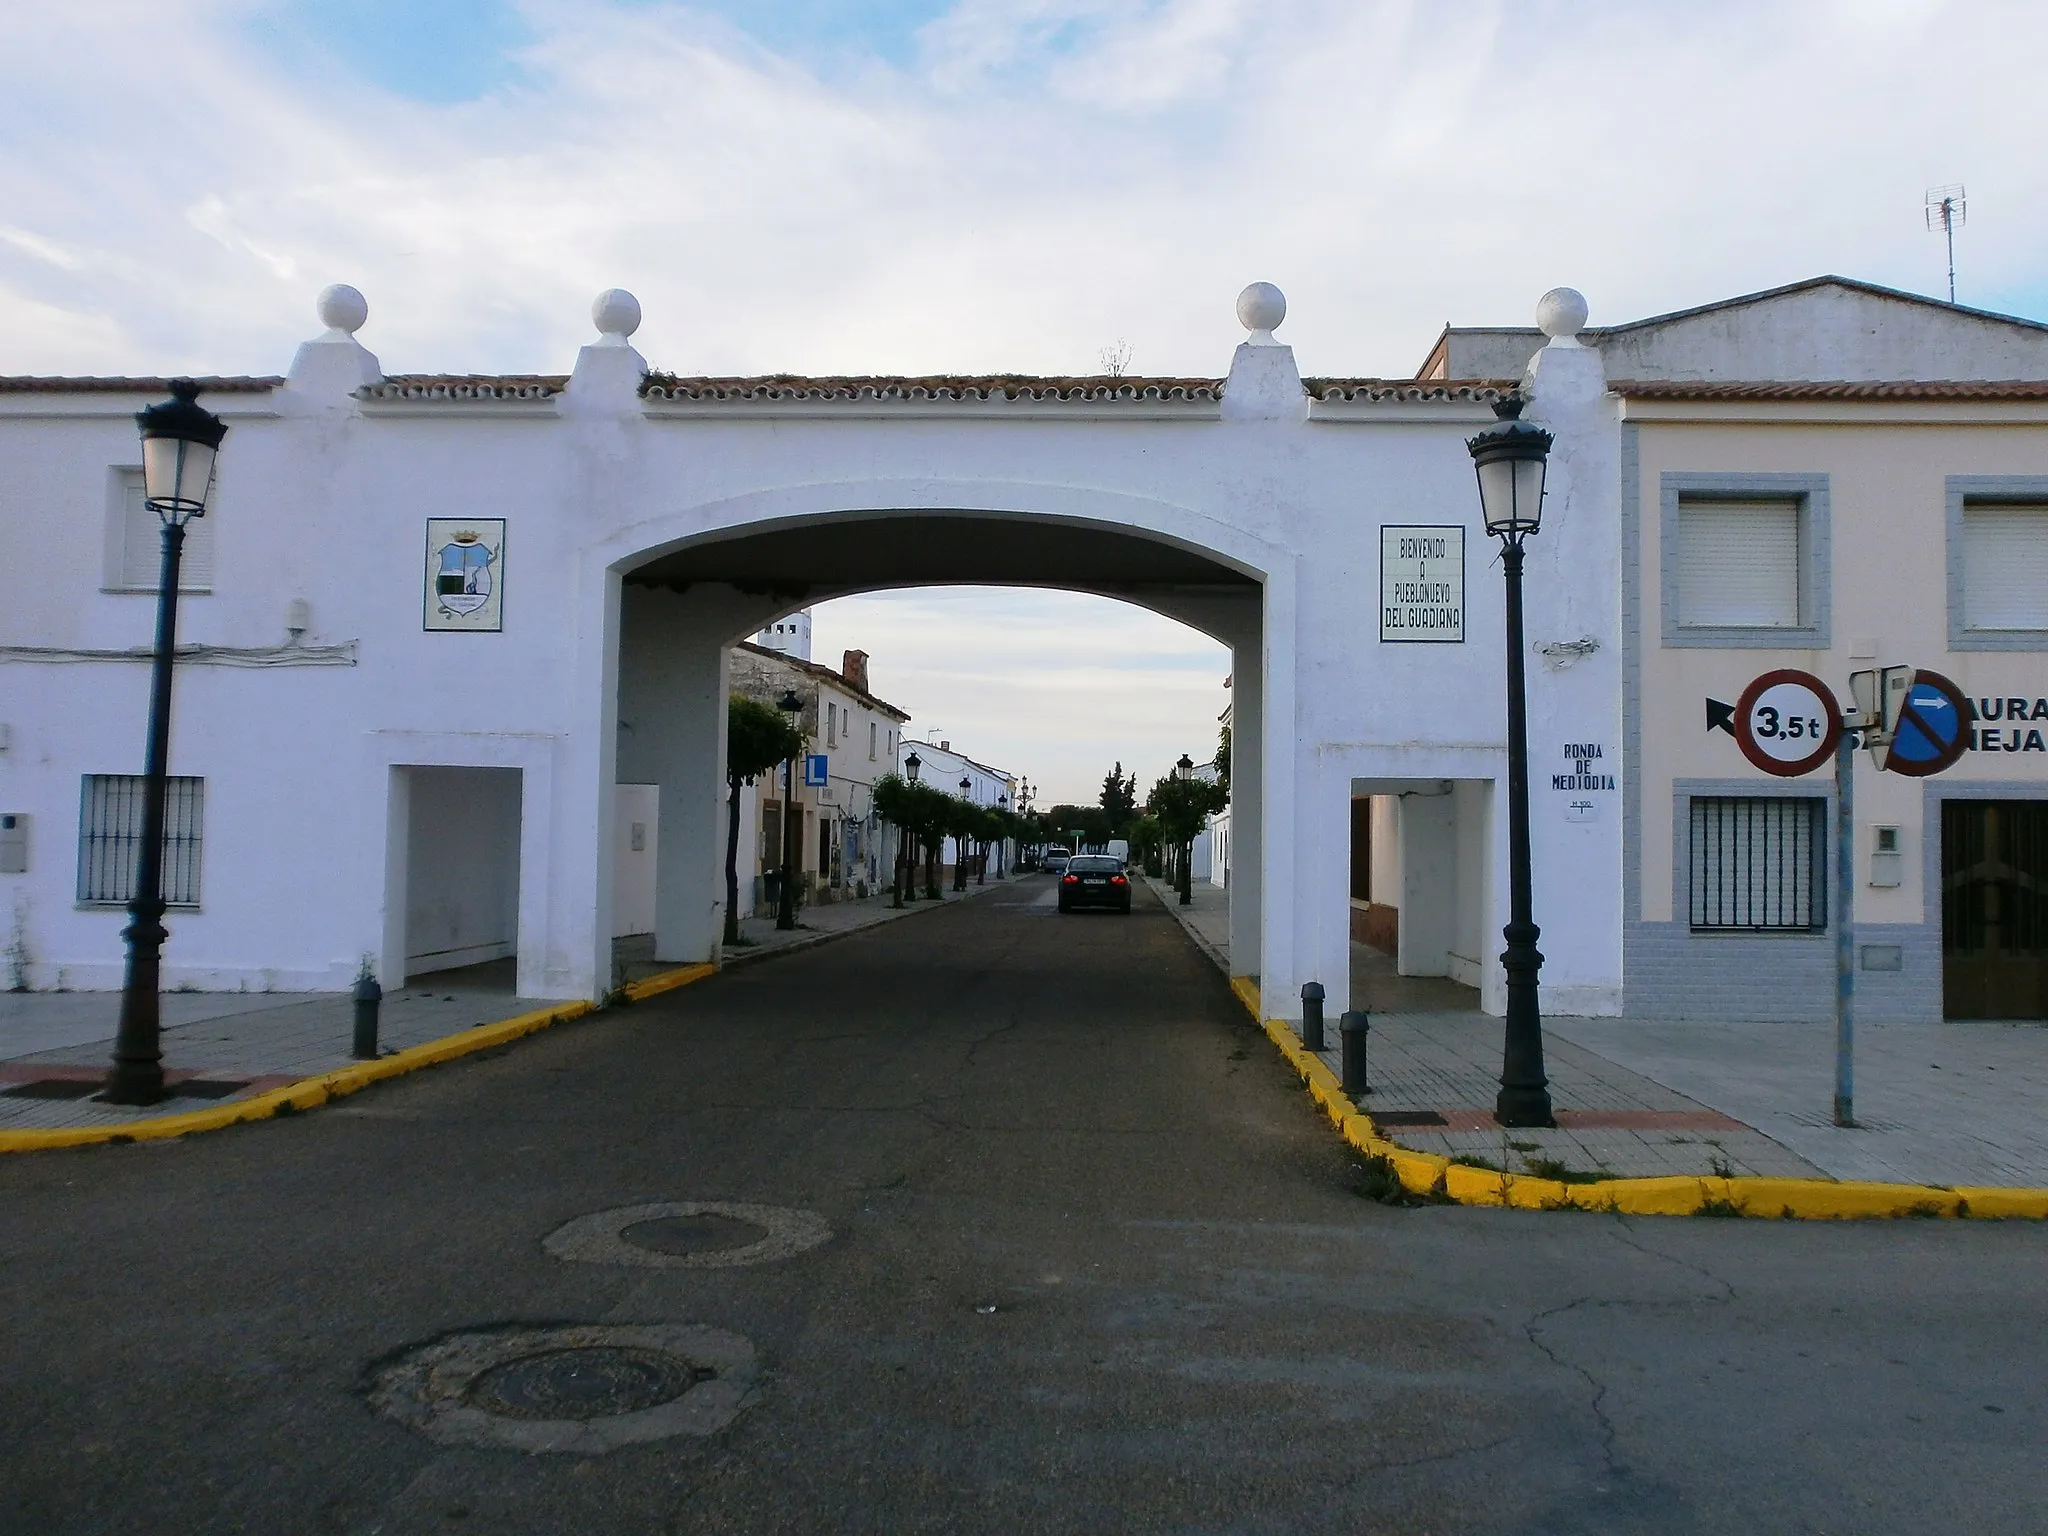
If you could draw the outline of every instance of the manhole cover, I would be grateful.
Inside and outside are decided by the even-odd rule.
[[[545,1328],[503,1328],[454,1334],[405,1352],[374,1371],[368,1397],[379,1410],[442,1443],[586,1454],[682,1435],[706,1436],[726,1426],[747,1403],[756,1365],[753,1346],[736,1334],[694,1325],[571,1325]]]
[[[829,1240],[832,1231],[822,1216],[806,1210],[735,1202],[667,1202],[617,1208],[578,1218],[551,1232],[542,1245],[548,1253],[564,1260],[661,1268],[724,1268],[771,1262],[809,1250]]]
[[[628,1244],[661,1254],[683,1256],[741,1249],[761,1242],[769,1233],[761,1226],[722,1214],[708,1211],[686,1216],[668,1216],[637,1222],[622,1229],[618,1235]]]
[[[467,1401],[487,1413],[525,1420],[588,1420],[637,1412],[674,1400],[702,1381],[715,1379],[715,1372],[672,1355],[649,1349],[617,1346],[590,1346],[552,1350],[507,1360],[480,1373],[471,1385]]]

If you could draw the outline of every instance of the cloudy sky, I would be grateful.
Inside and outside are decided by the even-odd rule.
[[[1963,302],[2048,317],[2047,7],[1982,0],[1628,0],[726,0],[688,5],[635,0],[18,0],[0,53],[0,373],[277,372],[313,327],[310,297],[331,280],[356,283],[372,304],[364,339],[392,370],[565,371],[587,333],[590,296],[615,283],[639,294],[647,317],[636,343],[655,366],[682,371],[1094,371],[1105,347],[1128,343],[1133,371],[1220,374],[1239,335],[1230,304],[1246,280],[1277,281],[1291,300],[1285,338],[1307,373],[1412,373],[1441,323],[1523,323],[1542,289],[1567,282],[1588,293],[1595,323],[1641,316],[1833,270],[1930,294],[1945,288],[1941,243],[1921,226],[1927,187],[1965,182],[1971,211],[1958,251]],[[1186,632],[1085,600],[955,595],[856,599],[818,617],[820,650],[861,643],[891,698],[1060,795],[1090,794],[1120,740],[1146,776],[1212,740],[1223,656]]]

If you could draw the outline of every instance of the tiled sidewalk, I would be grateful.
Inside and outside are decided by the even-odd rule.
[[[13,1130],[105,1125],[190,1111],[211,1102],[249,1095],[352,1064],[353,1004],[349,994],[166,994],[162,1048],[172,1095],[147,1108],[101,1104],[88,1097],[23,1097],[19,1091],[28,1084],[96,1086],[107,1070],[120,1002],[118,992],[0,994],[0,1128]],[[385,995],[380,1011],[379,1052],[388,1054],[545,1005],[512,995],[512,961],[506,960],[416,978],[411,986]],[[53,1085],[37,1093],[69,1093]]]
[[[1354,943],[1351,989],[1371,1017],[1369,1076],[1373,1091],[1360,1101],[1382,1132],[1403,1145],[1514,1171],[1632,1176],[1727,1173],[1966,1185],[2048,1185],[2048,1029],[2030,1024],[1863,1025],[1858,1037],[1858,1129],[1831,1124],[1833,1021],[1786,1025],[1546,1017],[1546,1065],[1560,1125],[1556,1130],[1504,1131],[1491,1120],[1502,1046],[1501,1021],[1477,1012],[1477,992],[1440,979],[1399,977],[1388,956]],[[1219,888],[1197,886],[1190,909],[1155,882],[1159,897],[1227,971],[1227,898]],[[1326,1018],[1326,1062],[1341,1071],[1337,1006]]]
[[[0,993],[0,1130],[106,1126],[174,1114],[240,1098],[352,1065],[353,1003],[349,993],[168,993],[162,999],[162,1048],[171,1095],[155,1107],[102,1105],[91,1097],[106,1074],[120,1006],[118,992],[82,993]],[[405,989],[385,994],[380,1010],[379,1054],[387,1055],[548,1005],[513,994],[515,963],[509,959],[416,978]],[[940,902],[918,901],[893,910],[886,896],[802,909],[796,931],[776,931],[772,919],[748,919],[741,926],[748,945],[727,958],[726,965],[748,963],[938,907]],[[674,967],[653,957],[652,937],[620,939],[615,946],[617,980],[637,980]],[[1007,884],[994,881],[963,894],[946,891],[947,904]]]

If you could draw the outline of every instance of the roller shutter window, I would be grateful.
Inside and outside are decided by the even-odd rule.
[[[143,480],[140,470],[122,471],[118,488],[116,514],[118,521],[118,569],[111,573],[110,586],[117,590],[156,592],[161,577],[162,521],[143,499]],[[188,522],[180,565],[179,591],[200,594],[212,591],[214,576],[214,512]]]
[[[1677,590],[1679,626],[1706,628],[1797,628],[1802,622],[1800,599],[1800,502],[1798,498],[1714,499],[1682,497],[1678,510]]]
[[[2048,630],[2048,504],[1967,502],[1962,515],[1963,542],[1964,614],[1967,628],[1985,630]]]
[[[1690,803],[1690,927],[1697,932],[1817,932],[1826,928],[1826,800],[1801,797],[1694,797]]]

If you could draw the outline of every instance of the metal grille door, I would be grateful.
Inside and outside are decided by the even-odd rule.
[[[2048,801],[1950,801],[1943,802],[1942,827],[1943,979],[1944,1015],[1951,1018],[2048,1018]]]

